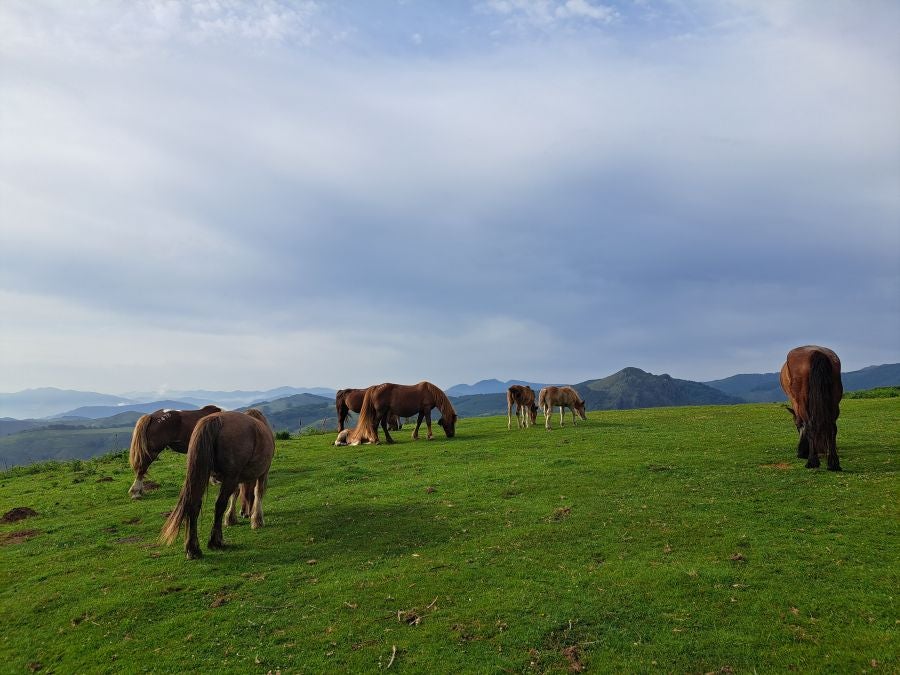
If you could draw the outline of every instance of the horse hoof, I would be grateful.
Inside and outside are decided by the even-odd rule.
[[[129,495],[132,500],[137,500],[142,498],[143,494],[143,493],[139,492],[131,493],[130,491]]]
[[[186,558],[189,560],[193,560],[202,558],[203,554],[199,549],[195,550],[190,550],[186,551]]]
[[[220,541],[216,541],[210,540],[207,545],[207,548],[213,550],[221,550],[225,548],[224,542]]]

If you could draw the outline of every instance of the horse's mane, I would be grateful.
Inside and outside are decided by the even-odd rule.
[[[137,471],[142,462],[150,457],[150,453],[146,437],[147,428],[153,417],[149,414],[145,414],[140,417],[137,422],[134,429],[129,452],[129,459],[132,469]]]
[[[435,399],[437,406],[440,410],[443,417],[449,422],[456,414],[451,402],[444,392],[435,385],[427,381],[424,382],[426,388]]]

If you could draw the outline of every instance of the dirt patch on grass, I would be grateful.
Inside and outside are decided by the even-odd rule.
[[[550,519],[551,522],[559,522],[566,519],[571,515],[572,509],[570,506],[556,508]]]
[[[0,523],[6,524],[15,522],[38,515],[36,511],[28,507],[15,507],[3,515],[0,519]]]
[[[98,483],[109,482],[113,482],[114,480],[112,477],[108,476],[104,476],[102,477],[97,479],[96,482]]]
[[[12,545],[22,543],[38,535],[40,531],[31,529],[33,530],[24,530],[6,533],[0,536],[0,546]]]
[[[122,544],[137,543],[141,541],[141,537],[134,535],[128,536],[116,539],[115,543]]]
[[[768,468],[780,470],[788,470],[792,468],[792,465],[786,462],[777,462],[779,463],[765,464],[761,465],[761,468]]]

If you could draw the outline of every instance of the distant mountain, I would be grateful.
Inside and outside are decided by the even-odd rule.
[[[70,390],[47,388],[29,389],[13,393],[0,393],[0,416],[20,419],[29,419],[45,417],[60,414],[78,407],[94,405],[115,405],[121,403],[134,403],[133,399],[93,392]]]
[[[741,374],[718,380],[710,381],[705,384],[748,402],[778,402],[787,400],[781,388],[779,373],[765,373],[763,374]],[[900,385],[900,364],[884,364],[864,368],[860,370],[842,373],[842,381],[845,391],[856,391],[874,388]]]
[[[267,390],[239,390],[227,391],[205,390],[178,390],[165,392],[167,396],[182,401],[191,403],[199,407],[211,403],[216,404],[229,409],[233,409],[264,401],[271,401],[276,399],[305,393],[333,398],[337,390],[319,387],[303,388],[284,386]],[[141,402],[159,397],[159,393],[141,392],[131,392],[126,395]]]
[[[507,410],[505,388],[503,393],[494,393],[467,395],[456,397],[450,397],[455,410],[461,418],[486,416],[506,414]],[[539,390],[535,389],[536,396]],[[434,420],[439,418],[433,415]]]
[[[145,414],[160,409],[191,410],[198,409],[196,405],[182,401],[167,400],[144,403],[133,403],[111,406],[83,406],[49,418],[53,420],[60,419],[84,419],[91,420],[110,417],[125,412],[134,412]]]
[[[494,394],[501,393],[505,395],[509,387],[513,385],[525,385],[529,386],[534,390],[536,395],[539,390],[548,385],[517,380],[511,380],[504,382],[494,379],[488,379],[477,382],[473,385],[463,384],[457,384],[444,391],[449,397],[458,397],[482,394]],[[504,398],[504,412],[506,404]]]
[[[336,428],[337,424],[334,396],[327,397],[306,393],[302,393],[269,401],[255,402],[251,407],[260,409],[268,420],[271,427],[276,431],[285,430],[295,433],[307,427],[322,428],[324,423],[324,428]]]
[[[573,386],[585,400],[587,409],[596,410],[720,404],[733,404],[743,402],[723,392],[698,382],[673,378],[667,374],[654,375],[632,366],[605,378],[583,382]]]

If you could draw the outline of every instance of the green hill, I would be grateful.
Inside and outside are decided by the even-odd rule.
[[[265,502],[266,527],[253,532],[245,522],[224,532],[229,548],[188,562],[181,547],[161,548],[157,535],[183,481],[184,457],[165,452],[149,474],[161,486],[136,503],[126,497],[132,475],[123,454],[88,462],[24,467],[0,474],[0,514],[25,506],[38,515],[0,526],[0,653],[6,672],[78,672],[577,672],[897,672],[900,647],[896,623],[898,488],[900,398],[844,401],[838,424],[843,473],[805,470],[795,456],[796,433],[788,415],[779,405],[742,405],[593,412],[577,427],[507,431],[505,418],[464,419],[455,438],[413,442],[405,432],[391,445],[334,448],[332,433],[279,442]],[[208,537],[213,499],[207,495],[201,521],[201,544]]]
[[[626,368],[608,377],[584,382],[574,386],[585,400],[587,410],[625,409],[690,405],[719,404],[733,404],[741,401],[702,383],[672,378],[668,375],[654,375],[637,368]]]

